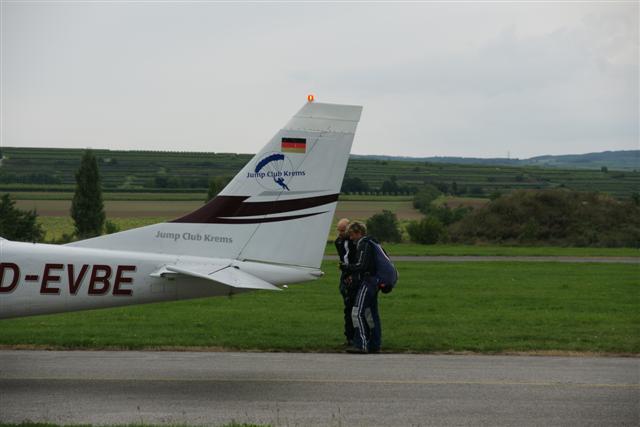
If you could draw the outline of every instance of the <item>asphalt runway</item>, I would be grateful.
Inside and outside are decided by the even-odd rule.
[[[19,422],[26,420],[62,423],[176,423],[218,425],[231,422],[269,424],[277,426],[320,426],[522,425],[640,425],[640,362],[639,358],[380,354],[376,355],[267,353],[150,352],[86,351],[8,351],[0,351],[0,421]]]

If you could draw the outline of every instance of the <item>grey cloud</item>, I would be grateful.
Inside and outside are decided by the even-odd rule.
[[[308,91],[316,92],[320,101],[364,104],[365,108],[354,151],[367,154],[496,156],[510,151],[519,156],[638,147],[638,4],[491,4],[295,4],[239,5],[204,3],[32,4],[28,6],[3,3],[2,143],[8,145],[66,146],[151,149],[160,147],[215,151],[255,151],[299,107]]]

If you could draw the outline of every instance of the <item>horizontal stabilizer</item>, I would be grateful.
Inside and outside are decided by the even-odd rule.
[[[225,266],[221,265],[210,265],[206,264],[198,265],[193,264],[191,265],[166,265],[160,270],[151,275],[155,277],[162,276],[169,274],[178,274],[208,280],[234,288],[264,290],[281,290],[281,289],[251,274],[244,272],[233,266],[229,265]]]

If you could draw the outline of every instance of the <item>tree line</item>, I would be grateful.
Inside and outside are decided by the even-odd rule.
[[[70,211],[74,224],[74,235],[64,235],[58,243],[65,243],[73,240],[90,238],[101,235],[105,232],[110,233],[118,231],[114,224],[106,220],[102,195],[101,181],[96,158],[91,150],[86,150],[83,155],[78,169],[75,174],[76,185]],[[37,242],[42,240],[44,233],[41,227],[37,222],[37,214],[36,210],[24,211],[16,208],[15,203],[8,194],[4,194],[0,200],[0,235],[10,240],[21,241],[30,241]]]
[[[66,234],[53,243],[65,243],[75,240],[85,239],[119,231],[117,226],[106,219],[102,194],[102,184],[96,156],[91,150],[86,150],[81,158],[80,165],[75,174],[75,190],[71,206],[70,212],[74,225],[74,232],[70,235]],[[13,241],[20,241],[41,242],[45,236],[41,226],[37,221],[37,212],[33,210],[26,211],[18,209],[9,194],[4,194],[0,199],[0,236]],[[205,202],[216,196],[230,181],[230,177],[217,176],[210,179],[208,183],[209,186]]]
[[[505,192],[517,189],[544,189],[564,186],[579,191],[601,191],[622,198],[627,198],[637,189],[640,182],[640,172],[631,170],[620,171],[600,167],[592,169],[559,169],[547,167],[490,165],[469,165],[415,161],[381,160],[350,158],[342,188],[344,194],[414,195],[425,184],[434,185],[446,194],[485,197],[497,191]],[[129,152],[94,150],[103,180],[103,191],[159,191],[182,192],[206,191],[211,176],[235,175],[251,157],[250,155],[225,155],[206,153],[183,155],[148,152]],[[75,182],[74,174],[82,154],[79,150],[8,148],[0,169],[0,187],[5,188],[22,188],[47,190],[65,186],[71,189]]]
[[[586,247],[640,247],[640,197],[637,193],[630,199],[621,201],[605,194],[594,192],[577,192],[564,189],[542,190],[518,190],[496,197],[481,208],[462,207],[454,208],[434,203],[441,193],[434,187],[425,187],[414,196],[414,206],[425,215],[421,220],[408,222],[406,229],[410,241],[423,244],[448,243],[479,244],[538,245]],[[382,241],[397,242],[403,240],[395,213],[384,211],[371,217],[367,222],[370,233]]]
[[[453,208],[435,201],[444,194],[455,194],[455,187],[444,184],[425,184],[414,190],[413,204],[424,216],[421,220],[410,222],[405,226],[409,241],[423,244],[446,243],[532,245],[594,246],[613,247],[640,247],[640,194],[635,191],[629,199],[619,200],[599,192],[579,192],[566,189],[526,190],[515,190],[505,194],[493,193],[485,206],[479,208],[461,207]],[[118,231],[116,226],[105,218],[101,180],[96,158],[91,150],[85,150],[75,176],[75,190],[70,213],[74,223],[74,232],[72,236],[65,235],[58,243],[87,238]],[[35,211],[20,211],[8,194],[0,197],[0,236],[16,241],[41,241],[44,235]],[[399,221],[393,212],[385,211],[368,218],[367,225],[371,233],[381,241],[398,242],[403,239]],[[205,203],[219,193],[229,181],[230,177],[215,177],[210,180]],[[344,181],[349,189],[357,188],[359,192],[366,192],[368,185],[358,177],[348,178]],[[389,193],[401,188],[393,176],[381,186]]]

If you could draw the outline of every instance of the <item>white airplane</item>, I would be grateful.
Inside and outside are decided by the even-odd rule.
[[[53,245],[16,242],[0,239],[0,318],[6,318],[185,299],[228,295],[254,290],[279,290],[282,285],[314,280],[322,276],[320,268],[327,237],[336,206],[357,124],[363,107],[308,102],[234,178],[219,195],[202,207],[175,220],[62,245]]]

